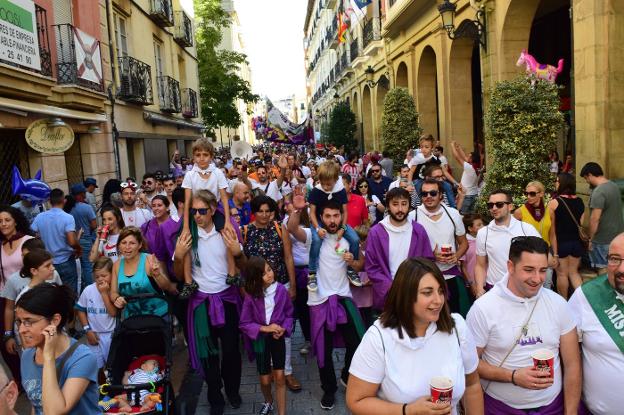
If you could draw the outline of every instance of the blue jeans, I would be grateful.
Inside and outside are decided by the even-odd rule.
[[[78,275],[75,258],[72,256],[69,260],[63,263],[58,264],[54,264],[55,269],[59,274],[63,284],[73,289],[74,292],[77,293],[77,289]]]
[[[310,226],[312,238],[309,259],[309,273],[316,273],[318,268],[320,250],[322,241],[315,228]],[[343,236],[349,244],[349,250],[353,255],[356,261],[359,257],[359,237],[353,228],[347,225]]]
[[[463,215],[471,213],[475,213],[474,212],[476,205],[477,195],[469,195],[465,196],[463,201],[460,213]]]
[[[609,244],[602,244],[592,243],[592,249],[589,253],[589,257],[592,265],[595,268],[607,268],[607,257],[609,249]]]
[[[79,243],[82,249],[82,254],[80,258],[81,268],[81,292],[87,286],[93,283],[92,271],[93,265],[89,260],[89,254],[92,246],[94,242],[93,237],[89,236],[84,236],[80,238]]]

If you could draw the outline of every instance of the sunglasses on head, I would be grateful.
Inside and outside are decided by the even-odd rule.
[[[206,215],[210,210],[210,208],[201,208],[197,209],[193,208],[190,208],[189,213],[194,216],[197,212],[198,213],[201,215]]]
[[[429,196],[434,197],[438,196],[439,192],[440,191],[434,190],[430,191],[421,191],[420,194],[421,198],[423,198]]]
[[[538,193],[539,192],[531,191],[525,191],[524,194],[526,196],[535,197]]]
[[[130,187],[130,188],[135,189],[138,187],[137,183],[134,182],[130,180],[128,180],[128,181],[120,183],[120,187],[123,189]]]
[[[488,209],[493,209],[494,206],[499,209],[503,207],[508,204],[510,203],[508,202],[504,202],[498,201],[500,202],[487,202],[486,205]]]

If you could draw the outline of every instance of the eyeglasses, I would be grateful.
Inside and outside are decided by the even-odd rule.
[[[201,215],[206,215],[212,209],[208,208],[202,208],[196,209],[194,208],[190,208],[189,211],[190,214],[194,216],[197,212],[198,213]]]
[[[430,191],[421,191],[420,193],[420,197],[422,198],[427,197],[429,196],[434,197],[438,196],[439,192],[440,191],[434,190]]]
[[[510,204],[510,202],[504,202],[500,201],[502,202],[487,202],[486,205],[489,210],[493,209],[495,207],[499,209],[503,208],[506,205]]]
[[[621,265],[621,264],[624,259],[617,255],[608,255],[607,258],[607,262],[609,266],[618,267],[618,269]]]
[[[46,319],[46,317],[41,317],[41,318],[34,320],[25,320],[15,319],[15,326],[19,328],[22,324],[26,327],[28,328],[32,327],[32,325],[42,320]]]
[[[524,195],[530,197],[534,197],[540,192],[531,191],[526,191],[525,190]]]

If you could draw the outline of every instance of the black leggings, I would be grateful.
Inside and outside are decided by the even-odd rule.
[[[283,370],[285,366],[285,354],[286,352],[285,339],[284,335],[278,339],[274,339],[272,335],[266,334],[260,334],[256,342],[262,342],[264,343],[263,347],[264,351],[260,353],[256,351],[256,357],[257,369],[260,375],[267,375],[271,373],[271,370]]]

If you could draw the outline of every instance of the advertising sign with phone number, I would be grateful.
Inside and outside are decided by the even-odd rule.
[[[41,70],[35,11],[35,3],[31,0],[0,0],[0,60],[30,68],[36,70]]]

